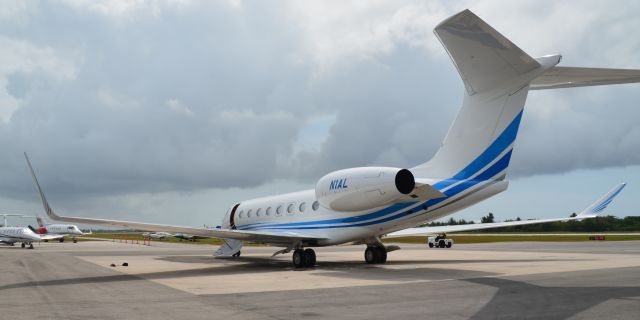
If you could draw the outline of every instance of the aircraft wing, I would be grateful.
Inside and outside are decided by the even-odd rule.
[[[40,235],[41,240],[56,240],[64,237],[64,235]]]
[[[640,82],[640,70],[624,69],[591,68],[573,67],[561,67],[555,66],[546,71],[531,82],[530,86],[530,90],[537,90],[561,88],[602,85],[632,83]]]
[[[467,231],[486,229],[545,223],[563,221],[579,220],[596,217],[605,209],[622,190],[627,184],[621,183],[588,207],[575,217],[557,218],[550,219],[532,220],[516,221],[491,223],[443,226],[423,227],[411,228],[391,233],[385,237],[390,238],[409,236],[420,236]]]
[[[43,204],[44,209],[48,217],[53,220],[60,221],[84,224],[126,228],[143,231],[158,232],[181,233],[205,237],[244,240],[264,243],[289,245],[301,240],[324,240],[324,238],[320,238],[307,235],[296,232],[280,231],[269,232],[265,231],[252,231],[228,229],[214,229],[198,227],[179,226],[116,220],[80,217],[62,216],[55,213],[49,204],[41,187],[26,153],[25,158],[29,167],[33,180]]]

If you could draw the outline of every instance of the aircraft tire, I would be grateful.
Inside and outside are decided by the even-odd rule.
[[[387,253],[385,248],[383,247],[376,247],[376,262],[374,263],[382,264],[386,263],[387,259]]]
[[[308,267],[314,267],[316,263],[316,254],[314,250],[309,248],[308,248],[304,250],[305,260],[305,266]]]
[[[446,245],[444,240],[440,240],[438,243],[440,248],[445,248],[446,246]]]
[[[73,243],[77,243],[78,241],[78,240],[74,238],[73,241]]]
[[[29,244],[29,249],[34,249],[34,247],[32,243]]]
[[[64,237],[63,237],[59,239],[59,241],[60,243],[64,242]]]
[[[237,252],[232,255],[233,258],[237,258],[241,256],[241,251],[239,251]]]
[[[376,252],[375,247],[367,247],[364,254],[366,263],[368,264],[372,264],[376,263]]]
[[[301,268],[305,266],[306,257],[304,250],[300,249],[296,249],[293,254],[292,259],[293,264],[295,268]]]
[[[446,246],[447,248],[451,248],[452,247],[452,243],[450,242],[448,242]]]
[[[430,242],[428,244],[429,248],[433,248],[434,246],[434,244]]]
[[[26,246],[27,245],[23,242],[21,245],[22,248],[25,248]]]

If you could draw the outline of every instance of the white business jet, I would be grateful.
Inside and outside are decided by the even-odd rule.
[[[147,232],[143,233],[143,235],[144,237],[153,239],[160,240],[166,239],[173,236],[171,233],[165,232]]]
[[[4,224],[0,228],[0,243],[7,244],[11,246],[14,246],[16,242],[20,242],[22,244],[22,248],[29,247],[29,249],[33,249],[33,242],[48,241],[46,240],[56,239],[56,236],[46,235],[41,235],[38,230],[36,230],[30,226],[28,227],[13,227],[7,226],[7,216],[23,217],[19,214],[2,214],[4,217]]]
[[[147,231],[180,233],[225,239],[225,244],[214,254],[219,257],[238,256],[244,240],[285,248],[275,254],[293,251],[293,263],[295,267],[314,266],[316,258],[313,247],[347,244],[366,244],[365,259],[367,263],[385,263],[388,252],[398,248],[382,245],[382,237],[438,219],[470,206],[506,190],[508,185],[507,170],[529,90],[535,90],[640,82],[640,70],[603,69],[555,66],[561,61],[561,55],[549,55],[534,59],[470,11],[465,10],[447,19],[437,26],[434,31],[453,61],[464,83],[465,88],[463,104],[438,151],[431,160],[408,169],[389,167],[358,167],[332,172],[319,179],[314,189],[249,200],[232,205],[218,228],[213,229],[64,216],[57,215],[49,205],[32,169],[32,175],[47,214],[53,220],[87,224],[114,226]],[[567,218],[533,221],[520,221],[492,225],[496,227],[571,220]],[[438,227],[437,232],[459,231],[460,226]],[[416,232],[432,233],[435,229],[411,229]],[[574,219],[591,218],[594,214],[586,214]],[[487,225],[473,225],[479,229]]]
[[[64,242],[64,237],[71,237],[73,242],[76,243],[78,236],[82,236],[88,234],[81,231],[76,225],[66,224],[45,224],[42,218],[38,216],[23,216],[25,217],[36,218],[39,228],[40,234],[44,234],[58,236],[57,240],[60,242]]]

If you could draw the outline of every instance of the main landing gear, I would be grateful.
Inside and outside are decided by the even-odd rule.
[[[308,248],[306,249],[297,249],[294,251],[292,259],[294,267],[297,268],[311,267],[315,266],[316,260],[316,255],[313,249]]]
[[[387,251],[385,247],[381,246],[368,246],[364,253],[366,263],[369,264],[382,264],[386,262],[387,260]]]
[[[29,248],[30,249],[34,249],[34,247],[32,243],[24,243],[24,241],[21,245],[22,248],[25,248],[28,244]]]

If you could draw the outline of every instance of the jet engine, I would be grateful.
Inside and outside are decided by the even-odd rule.
[[[413,174],[406,169],[387,167],[361,167],[335,171],[324,176],[317,182],[315,189],[316,196],[320,204],[325,207],[337,211],[357,211],[371,209],[391,203],[411,193],[416,185]]]

